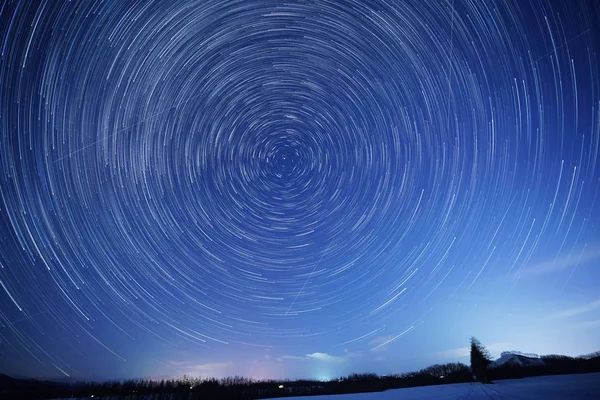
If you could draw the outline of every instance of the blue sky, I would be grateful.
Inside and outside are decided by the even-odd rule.
[[[595,2],[436,2],[350,1],[346,2],[202,1],[176,3],[124,1],[116,2],[18,1],[2,6],[0,20],[0,373],[31,377],[84,379],[241,375],[259,378],[330,378],[355,372],[399,373],[442,362],[467,361],[466,346],[474,335],[497,357],[502,350],[579,355],[599,350],[600,216],[600,89],[598,45],[600,10]]]

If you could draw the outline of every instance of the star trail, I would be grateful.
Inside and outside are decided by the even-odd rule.
[[[329,378],[352,372],[396,373],[438,362],[463,361],[469,336],[476,335],[495,352],[509,350],[576,355],[599,350],[600,263],[600,5],[593,1],[328,1],[43,1],[3,1],[0,11],[0,372],[29,377],[114,378],[192,375]]]

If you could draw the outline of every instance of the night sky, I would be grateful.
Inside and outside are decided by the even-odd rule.
[[[331,378],[353,372],[400,373],[443,362],[468,361],[468,338],[474,334],[497,357],[502,350],[578,355],[600,350],[600,4],[596,1],[350,0],[244,1],[7,1],[0,8],[0,371],[15,376],[75,379],[242,375],[257,378]]]

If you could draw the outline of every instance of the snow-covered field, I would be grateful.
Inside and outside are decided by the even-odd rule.
[[[589,374],[550,376],[498,381],[490,385],[484,385],[472,383],[421,387],[391,390],[383,392],[325,396],[294,397],[293,399],[314,400],[481,400],[600,400],[600,373]]]

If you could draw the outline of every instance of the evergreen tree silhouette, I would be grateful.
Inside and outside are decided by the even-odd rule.
[[[473,373],[479,382],[484,383],[490,383],[488,376],[487,369],[491,361],[491,357],[489,353],[485,347],[475,338],[471,336],[471,351],[470,353],[471,369]]]

